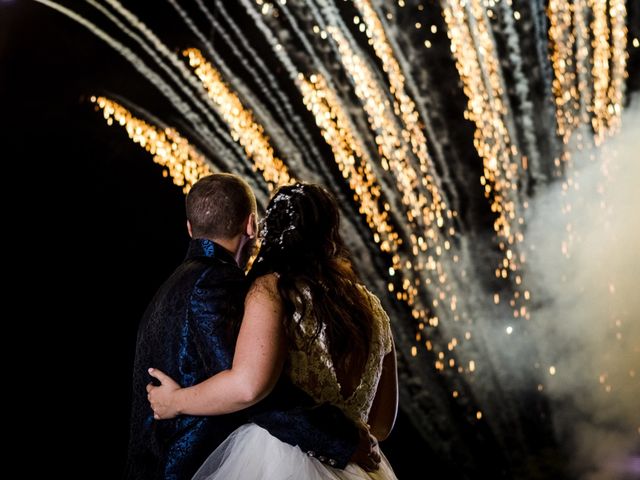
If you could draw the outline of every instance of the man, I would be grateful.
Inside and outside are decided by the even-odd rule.
[[[375,469],[379,460],[376,449],[369,444],[369,437],[347,420],[337,408],[328,405],[314,406],[307,396],[282,378],[273,393],[256,407],[235,414],[212,417],[180,416],[172,420],[155,421],[146,397],[145,385],[150,381],[146,368],[153,366],[167,373],[183,386],[194,385],[231,366],[237,329],[242,318],[244,299],[248,287],[242,269],[255,243],[256,231],[256,202],[249,186],[239,177],[229,174],[215,174],[202,179],[194,185],[186,199],[187,227],[192,238],[186,259],[160,289],[146,311],[139,328],[134,371],[131,431],[126,475],[127,479],[190,479],[210,453],[234,430],[243,423],[253,421],[281,440],[300,447],[304,451],[333,466],[344,467],[348,461],[355,461],[366,468]]]

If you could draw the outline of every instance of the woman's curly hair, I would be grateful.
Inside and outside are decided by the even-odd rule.
[[[278,188],[270,201],[260,228],[261,246],[250,273],[253,279],[269,273],[278,273],[278,289],[284,303],[285,313],[285,329],[290,336],[296,323],[309,312],[316,323],[315,331],[309,338],[309,342],[313,342],[324,328],[329,351],[339,380],[353,376],[353,371],[362,372],[368,356],[372,333],[372,306],[368,297],[358,286],[360,281],[353,267],[351,256],[339,232],[340,218],[338,206],[334,196],[318,184],[298,183]],[[305,291],[310,295],[312,302],[305,301]]]

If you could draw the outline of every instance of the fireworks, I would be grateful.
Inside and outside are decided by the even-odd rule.
[[[138,118],[134,117],[130,111],[113,101],[103,97],[92,97],[91,102],[96,104],[98,108],[102,110],[105,119],[109,125],[117,124],[125,128],[130,139],[144,148],[153,156],[153,161],[165,168],[164,173],[171,177],[176,185],[183,187],[183,191],[187,193],[191,187],[199,178],[214,173],[203,156],[184,138],[171,128],[160,129]]]
[[[405,75],[380,15],[369,0],[354,0],[353,28],[365,38],[384,73],[381,77],[356,44],[352,33],[336,15],[336,8],[312,9],[314,17],[310,34],[330,44],[368,123],[365,131],[352,106],[327,77],[326,69],[301,30],[296,30],[314,64],[320,67],[318,72],[306,75],[287,52],[277,31],[267,37],[272,48],[295,82],[302,101],[311,113],[358,208],[371,232],[374,245],[391,257],[386,288],[391,298],[409,305],[415,328],[411,353],[418,344],[443,355],[458,345],[452,322],[470,318],[466,296],[459,289],[461,267],[453,267],[466,252],[456,245],[455,211],[449,210],[415,100],[409,94]],[[484,169],[478,181],[495,217],[493,225],[496,243],[503,255],[494,271],[496,279],[510,282],[512,292],[490,292],[489,304],[511,306],[514,319],[530,318],[530,294],[523,271],[525,256],[520,246],[524,238],[524,211],[528,205],[518,188],[527,172],[527,158],[521,154],[490,19],[496,15],[494,2],[448,0],[442,8],[451,50],[467,101],[465,117],[475,125],[473,143]],[[590,120],[597,141],[618,126],[626,62],[625,4],[616,0],[608,10],[597,0],[552,0],[548,5],[549,32],[558,135],[567,145],[577,127]],[[286,157],[276,154],[270,135],[232,85],[196,48],[184,51],[190,67],[208,96],[210,112],[226,126],[230,139],[241,147],[253,170],[259,172],[269,189],[293,181]],[[211,169],[200,154],[174,130],[152,127],[113,102],[103,98],[96,100],[108,120],[125,125],[132,139],[149,150],[177,184],[186,188]],[[284,18],[296,25],[296,6],[285,3],[258,2],[256,13],[245,1],[244,6],[265,32]],[[450,330],[449,340],[439,346],[424,338],[426,327]],[[436,369],[458,369],[454,356],[436,361]],[[414,20],[415,31],[427,28],[435,35],[438,26]],[[286,98],[279,96],[286,104],[277,106],[279,113],[294,111]],[[138,26],[140,22],[117,3],[117,9]],[[501,6],[516,21],[520,20],[520,12]],[[158,38],[140,26],[152,43],[160,45]],[[510,324],[504,328],[509,335],[517,331]],[[234,44],[234,55],[243,54]],[[383,18],[394,19],[390,10]],[[593,94],[586,87],[592,80]],[[242,48],[251,48],[243,38]],[[213,19],[215,28],[223,28]]]
[[[524,239],[521,226],[523,221],[518,193],[518,177],[525,174],[527,160],[519,155],[508,120],[509,111],[495,44],[488,22],[485,9],[478,0],[468,2],[453,0],[446,3],[444,15],[448,28],[448,35],[451,41],[451,50],[456,60],[456,66],[464,85],[464,91],[469,101],[464,115],[475,124],[474,143],[484,167],[480,182],[484,190],[485,197],[491,201],[491,211],[495,213],[494,228],[500,249],[505,256],[495,270],[495,277],[504,280],[512,276],[516,284],[515,293],[509,304],[514,308],[514,316],[519,316],[520,307],[519,288],[521,281],[520,266],[524,257],[518,253],[518,246]]]
[[[264,128],[255,121],[251,112],[243,106],[238,96],[225,84],[220,75],[204,58],[199,50],[191,48],[185,52],[189,59],[189,63],[206,89],[218,113],[228,125],[231,137],[243,147],[248,158],[253,160],[255,169],[261,172],[265,180],[270,187],[287,184],[292,181],[287,169],[282,160],[276,157],[268,138],[264,133]]]
[[[343,224],[360,270],[391,312],[404,375],[418,386],[439,377],[447,395],[419,396],[411,413],[425,421],[431,402],[455,401],[473,424],[507,421],[486,401],[496,390],[507,407],[513,400],[491,368],[503,368],[503,352],[490,352],[486,331],[516,345],[536,318],[532,299],[538,291],[528,282],[525,243],[529,198],[547,173],[562,177],[565,194],[579,187],[579,179],[572,175],[572,150],[600,144],[620,127],[627,62],[624,0],[550,0],[545,11],[550,28],[539,28],[541,59],[549,52],[549,64],[525,57],[524,29],[535,6],[504,0],[442,0],[440,8],[415,1],[377,2],[365,0],[347,2],[239,0],[236,6],[216,0],[198,19],[183,6],[178,13],[203,49],[188,48],[180,55],[115,0],[84,17],[49,0],[42,1],[88,27],[116,49],[163,94],[184,121],[185,131],[153,125],[104,96],[92,99],[109,123],[123,126],[134,143],[143,146],[185,192],[199,178],[217,169],[245,174],[264,193],[296,179],[324,182],[343,202]],[[547,383],[567,375],[563,365],[550,358],[538,362],[533,392],[548,392]],[[533,110],[531,96],[548,94],[551,122]],[[568,219],[562,253],[569,258],[575,241],[575,226]],[[91,15],[119,19],[117,34],[107,33]],[[493,231],[479,233],[471,215],[485,211]],[[616,390],[603,368],[596,377],[600,389]],[[562,151],[548,154],[537,144],[561,145]],[[435,78],[433,72],[448,72],[451,78]],[[574,207],[567,202],[563,210],[569,216]],[[238,19],[228,12],[243,9]],[[249,18],[251,32],[241,23]],[[632,38],[630,48],[640,45]]]

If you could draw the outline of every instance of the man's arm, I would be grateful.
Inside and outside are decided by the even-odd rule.
[[[356,425],[338,408],[329,404],[316,405],[308,395],[296,387],[287,378],[282,378],[271,395],[262,402],[251,409],[248,419],[267,430],[274,436],[284,442],[298,446],[308,455],[337,468],[343,468],[350,462],[357,463],[367,470],[377,469],[380,459],[375,445],[364,426],[360,427]]]

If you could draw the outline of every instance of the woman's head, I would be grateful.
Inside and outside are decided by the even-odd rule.
[[[256,268],[262,262],[266,262],[279,273],[296,270],[304,266],[304,262],[321,262],[332,257],[345,255],[345,248],[339,232],[340,220],[338,207],[335,198],[325,189],[319,185],[307,183],[298,183],[281,187],[276,191],[268,205],[260,230],[261,249],[256,261]]]
[[[261,246],[250,274],[255,278],[265,274],[274,272],[279,274],[278,288],[284,304],[286,317],[284,321],[290,334],[295,327],[296,321],[309,315],[316,321],[316,330],[309,339],[310,343],[324,330],[338,378],[351,369],[362,369],[367,357],[372,331],[371,320],[373,313],[369,299],[358,286],[359,280],[353,269],[350,254],[339,233],[340,219],[338,206],[334,196],[321,186],[307,183],[297,183],[277,190],[269,203],[260,231]],[[312,299],[311,304],[306,299],[307,295]]]

